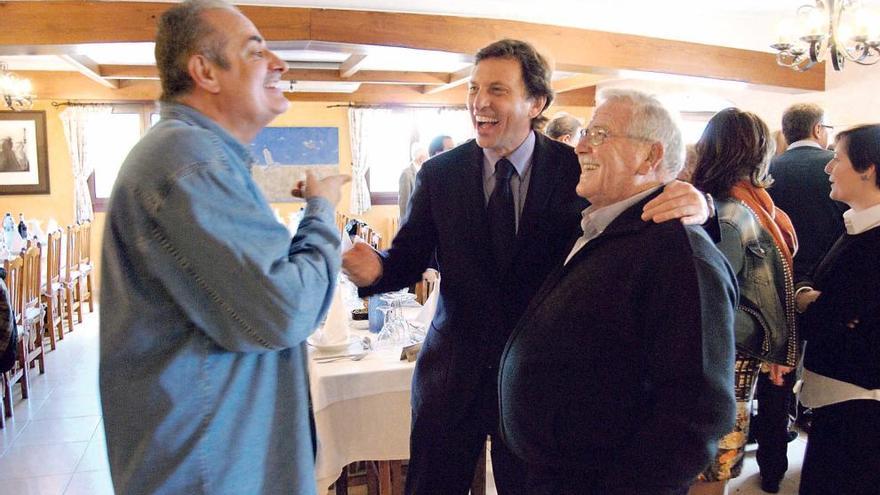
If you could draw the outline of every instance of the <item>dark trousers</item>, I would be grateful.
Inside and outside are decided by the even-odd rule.
[[[769,373],[760,373],[757,384],[756,398],[758,402],[758,413],[752,420],[751,426],[754,430],[754,437],[758,444],[756,458],[762,479],[771,480],[782,480],[788,467],[787,450],[790,414],[794,401],[794,396],[792,389],[796,380],[796,373],[793,371],[784,376],[784,382],[783,386],[774,385],[770,380]]]
[[[531,495],[686,495],[689,490],[689,486],[673,487],[651,485],[650,473],[645,476],[645,484],[641,486],[622,486],[612,487],[599,485],[598,480],[603,478],[602,472],[598,472],[593,475],[585,469],[581,468],[563,467],[559,469],[552,469],[544,467],[529,466],[529,480],[527,493]]]
[[[485,446],[487,435],[492,437],[491,456],[495,483],[499,495],[516,495],[529,493],[525,486],[527,476],[524,464],[502,442],[498,433],[497,370],[487,370],[480,384],[480,393],[471,404],[445,404],[441,407],[455,408],[464,407],[454,424],[437,420],[437,415],[427,407],[423,406],[424,411],[414,411],[410,443],[410,456],[405,491],[406,495],[467,495],[473,478],[478,457]]]
[[[814,416],[803,463],[799,495],[877,495],[880,491],[880,401],[868,400],[853,400],[813,409]]]

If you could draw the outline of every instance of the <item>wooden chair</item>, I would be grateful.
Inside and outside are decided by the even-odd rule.
[[[18,359],[15,366],[10,370],[1,374],[3,394],[4,415],[10,419],[13,415],[13,385],[18,382],[21,386],[23,400],[29,397],[29,382],[27,368],[24,364],[24,356],[26,352],[24,339],[20,338],[18,344]],[[8,290],[9,302],[12,308],[14,318],[18,321],[23,303],[21,287],[24,281],[24,258],[20,256],[10,260],[4,260],[4,268],[6,272],[6,285]]]
[[[81,286],[80,291],[81,298],[80,303],[88,301],[88,307],[90,313],[94,312],[93,299],[93,284],[92,277],[94,265],[91,261],[90,253],[91,229],[91,221],[86,221],[79,225],[79,266]]]
[[[81,275],[79,269],[80,252],[79,233],[79,225],[67,226],[66,237],[66,242],[65,265],[61,279],[65,302],[65,314],[68,325],[68,332],[72,332],[74,328],[73,315],[74,309],[77,313],[78,319],[78,323],[82,323],[83,319],[81,304]]]
[[[48,234],[47,249],[47,257],[45,282],[42,288],[42,295],[46,308],[47,332],[50,338],[50,346],[53,351],[56,347],[56,335],[58,340],[62,340],[64,336],[63,330],[64,296],[61,279],[61,251],[62,233],[59,229]]]
[[[42,246],[37,242],[30,241],[22,256],[24,265],[23,272],[23,282],[21,286],[21,310],[20,315],[21,327],[23,331],[22,340],[25,344],[24,365],[32,368],[35,362],[39,364],[39,374],[45,374],[45,355],[43,342],[44,328],[44,315],[41,294],[41,262]]]

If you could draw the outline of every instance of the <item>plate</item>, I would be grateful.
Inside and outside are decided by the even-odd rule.
[[[355,336],[349,336],[348,341],[329,345],[318,343],[314,335],[308,337],[307,342],[310,345],[320,352],[331,353],[339,352],[347,350],[352,344],[361,344],[361,339]]]
[[[350,320],[350,325],[349,323],[350,328],[362,330],[366,330],[369,329],[369,320]]]

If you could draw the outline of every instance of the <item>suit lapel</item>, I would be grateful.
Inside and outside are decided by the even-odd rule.
[[[554,180],[558,175],[549,172],[548,168],[558,164],[548,163],[550,159],[546,143],[547,138],[536,132],[535,146],[532,157],[531,169],[528,189],[525,204],[521,216],[517,237],[518,241],[522,239],[534,230],[547,206],[553,190]]]
[[[483,177],[483,152],[475,140],[471,142],[472,150],[470,161],[465,168],[464,172],[460,178],[462,182],[462,188],[453,188],[454,191],[462,191],[463,196],[450,198],[450,201],[456,202],[461,201],[461,205],[465,210],[467,222],[461,227],[470,230],[474,245],[480,247],[476,250],[481,260],[481,266],[494,267],[494,262],[491,258],[490,248],[491,244],[489,237],[488,224],[484,192]]]

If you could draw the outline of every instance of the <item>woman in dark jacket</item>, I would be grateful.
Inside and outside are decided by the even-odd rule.
[[[798,310],[804,310],[801,321],[802,336],[806,339],[801,403],[815,411],[802,470],[800,495],[829,494],[865,495],[880,493],[880,227],[880,179],[876,170],[880,161],[880,123],[856,127],[840,133],[836,138],[835,156],[825,168],[831,182],[831,198],[847,204],[852,208],[843,214],[846,230],[815,270],[810,286],[799,289],[797,296]]]
[[[772,182],[768,175],[769,162],[776,148],[766,124],[754,114],[730,107],[713,116],[696,146],[697,161],[693,176],[693,185],[717,198],[717,209],[722,238],[717,246],[727,258],[737,276],[740,293],[735,322],[737,345],[737,358],[734,377],[737,403],[737,420],[734,430],[719,441],[719,451],[714,462],[703,472],[691,490],[691,494],[722,494],[728,480],[739,475],[742,467],[755,380],[763,362],[769,367],[773,382],[781,386],[783,374],[791,371],[798,359],[791,263],[797,244],[795,233],[787,215],[776,207],[765,189]]]

